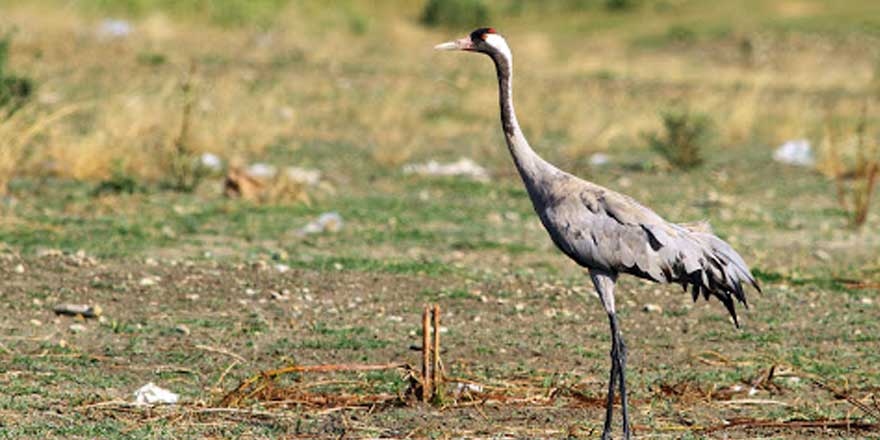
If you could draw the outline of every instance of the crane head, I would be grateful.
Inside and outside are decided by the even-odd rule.
[[[480,52],[492,56],[499,54],[504,56],[509,60],[511,57],[511,52],[504,38],[492,28],[480,28],[475,30],[465,37],[435,46],[435,50],[457,50],[473,52]]]

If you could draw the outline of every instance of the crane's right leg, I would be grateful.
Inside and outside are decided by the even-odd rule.
[[[611,437],[614,396],[617,383],[623,381],[623,367],[620,356],[623,349],[615,313],[614,298],[614,288],[617,274],[590,269],[590,275],[604,308],[609,317],[612,338],[611,361],[611,368],[606,405],[606,417],[602,436],[602,440],[609,440]],[[624,417],[624,435],[628,440],[629,434],[626,417]],[[626,405],[625,395],[622,395],[622,404]],[[621,392],[625,394],[625,388],[621,385]],[[626,415],[626,410],[624,406],[622,414]]]

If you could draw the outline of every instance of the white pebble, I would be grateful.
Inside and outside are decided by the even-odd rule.
[[[662,313],[662,309],[663,308],[658,305],[654,304],[647,304],[643,307],[643,311],[649,313]]]

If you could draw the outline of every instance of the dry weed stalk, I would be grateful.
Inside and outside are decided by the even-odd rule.
[[[841,142],[839,129],[831,122],[831,116],[826,116],[823,144],[823,159],[816,168],[834,180],[838,201],[842,209],[848,212],[852,226],[858,229],[866,222],[880,171],[880,146],[877,139],[867,135],[869,110],[867,100],[863,105],[859,120],[856,126],[853,141],[846,143]],[[847,161],[847,156],[852,158]]]
[[[279,394],[272,391],[274,387],[274,381],[280,376],[297,373],[318,373],[364,371],[375,371],[401,369],[410,372],[411,368],[408,364],[400,363],[392,363],[378,365],[358,364],[332,365],[292,366],[274,370],[263,371],[245,380],[235,389],[224,396],[218,404],[222,407],[234,407],[247,400],[271,395],[277,398]]]
[[[859,227],[866,222],[880,167],[880,149],[876,139],[867,140],[870,145],[866,145],[866,137],[868,110],[868,105],[866,101],[863,110],[862,117],[857,130],[858,138],[857,157],[855,169],[855,176],[857,180],[852,194],[853,202],[852,220],[855,227]]]

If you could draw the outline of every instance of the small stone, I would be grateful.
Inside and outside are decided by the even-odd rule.
[[[175,331],[184,335],[189,335],[191,334],[191,330],[187,326],[183,324],[180,324],[175,327]]]
[[[146,286],[144,287],[156,285],[160,278],[155,276],[146,276],[148,277],[143,277],[139,282],[140,287],[141,286]]]
[[[42,326],[42,322],[36,319],[31,319],[30,322],[32,325],[37,326],[37,327]]]
[[[872,305],[874,302],[872,298],[867,297],[863,297],[862,299],[861,297],[861,303],[864,305]]]
[[[85,325],[77,323],[69,325],[69,330],[73,333],[79,333],[84,332],[87,328]]]
[[[63,256],[63,252],[57,249],[41,249],[36,252],[37,257],[44,258],[56,257]]]
[[[521,303],[517,303],[514,307],[517,312],[522,312],[525,308],[526,307],[525,304]]]
[[[273,267],[280,273],[285,273],[289,271],[291,267],[285,264],[277,264]]]
[[[658,305],[654,304],[647,304],[643,307],[643,311],[649,313],[662,313],[662,309],[663,308]]]
[[[282,292],[275,291],[271,291],[270,294],[273,300],[283,301],[287,301],[288,300],[288,296]]]
[[[145,264],[148,266],[158,266],[158,262],[154,259],[152,258],[148,258],[145,260]]]
[[[91,305],[69,304],[59,304],[52,309],[58,315],[63,315],[87,318],[96,318],[102,314],[102,309],[99,305],[89,306]]]
[[[66,340],[62,339],[58,341],[58,346],[61,348],[66,348],[68,344]]]
[[[257,295],[258,291],[258,290],[250,288],[248,288],[245,290],[245,294],[249,296],[252,296]]]
[[[390,315],[389,317],[388,315],[388,320],[394,322],[401,322],[403,321],[403,317],[394,315]]]
[[[335,270],[340,271],[343,269],[343,265],[341,263],[336,262],[333,266]]]
[[[200,297],[200,295],[196,294],[188,294],[184,297],[188,300],[193,301],[197,301]]]
[[[15,273],[22,274],[25,272],[25,268],[23,264],[19,264],[15,266],[14,271]]]

